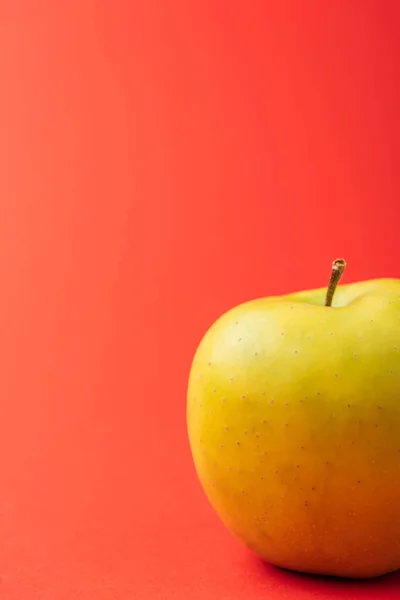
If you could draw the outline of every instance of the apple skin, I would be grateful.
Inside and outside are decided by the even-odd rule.
[[[325,288],[246,302],[222,315],[210,328],[199,344],[190,370],[187,398],[187,424],[190,447],[198,477],[211,504],[227,528],[251,550],[273,565],[300,572],[355,578],[369,578],[400,569],[400,279],[378,279],[339,286],[332,307],[324,307]]]

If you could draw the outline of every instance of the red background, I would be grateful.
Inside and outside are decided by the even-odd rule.
[[[0,287],[0,598],[12,600],[229,599],[312,599],[399,598],[400,580],[397,574],[369,584],[335,582],[295,575],[264,566],[227,533],[207,503],[195,476],[186,438],[185,393],[190,360],[201,336],[217,315],[245,299],[326,284],[332,259],[343,255],[348,261],[347,281],[380,276],[400,276],[399,196],[400,6],[396,1],[283,1],[217,2],[211,0],[3,2],[0,9]]]

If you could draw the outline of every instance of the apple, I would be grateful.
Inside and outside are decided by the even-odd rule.
[[[336,287],[345,266],[344,259],[334,261],[328,290],[319,289],[248,301],[223,314],[207,331],[196,350],[190,370],[187,395],[187,425],[189,442],[197,474],[206,495],[225,526],[251,550],[273,565],[300,572],[355,578],[369,578],[400,569],[400,280],[387,278],[352,283]]]

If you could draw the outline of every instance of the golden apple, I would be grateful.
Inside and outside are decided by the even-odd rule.
[[[334,262],[329,288],[249,301],[234,308],[219,318],[203,337],[195,354],[189,376],[187,403],[187,423],[190,446],[200,482],[210,502],[226,526],[249,548],[272,564],[296,571],[357,578],[377,576],[400,568],[400,279],[379,279],[344,285],[334,291],[346,263],[339,260]]]

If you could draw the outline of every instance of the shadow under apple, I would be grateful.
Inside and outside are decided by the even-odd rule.
[[[400,600],[400,571],[374,578],[361,580],[317,575],[309,575],[287,570],[267,563],[251,553],[248,559],[255,578],[260,582],[262,587],[263,580],[270,591],[272,584],[277,593],[277,597],[282,599],[291,598],[298,600],[309,600],[313,599],[324,600]]]

